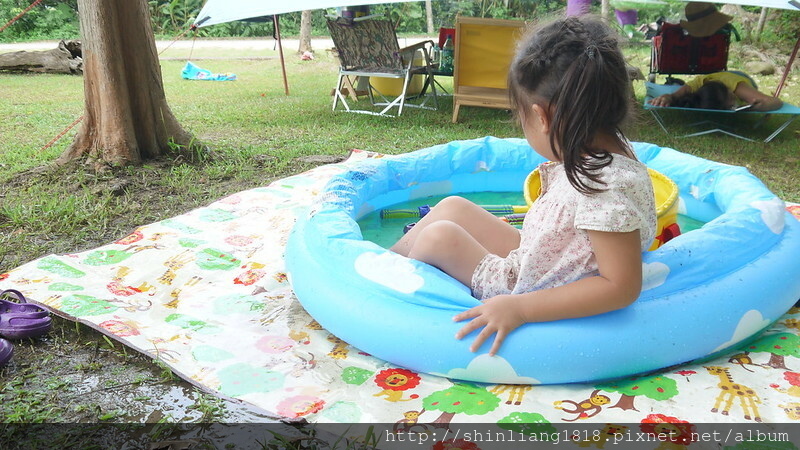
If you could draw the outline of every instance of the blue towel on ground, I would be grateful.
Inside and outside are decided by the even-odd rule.
[[[183,79],[196,80],[225,81],[233,81],[237,79],[236,75],[231,73],[223,73],[215,74],[205,69],[199,67],[188,61],[182,70],[182,75]]]

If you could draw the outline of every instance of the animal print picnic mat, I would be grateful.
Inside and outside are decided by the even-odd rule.
[[[595,423],[599,431],[608,423],[633,424],[652,430],[657,423],[674,422],[680,431],[692,430],[695,424],[731,422],[748,423],[800,422],[800,308],[792,309],[757,340],[720,358],[671,368],[661,372],[603,383],[544,386],[471,384],[413,372],[366,355],[322,329],[300,306],[284,271],[283,251],[291,228],[329,178],[360,159],[383,156],[356,150],[346,162],[319,167],[254,189],[238,193],[182,215],[142,227],[108,245],[82,253],[44,256],[0,276],[0,287],[18,289],[30,299],[71,320],[82,322],[133,348],[164,362],[184,379],[219,396],[241,400],[282,419],[326,423],[382,423],[404,428],[423,424],[476,423],[516,424],[535,422],[546,424]],[[640,350],[658,352],[658,347]],[[390,337],[402,342],[403,336]]]

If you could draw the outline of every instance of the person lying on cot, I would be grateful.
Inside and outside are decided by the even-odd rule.
[[[531,149],[551,161],[540,166],[542,185],[539,197],[527,213],[521,231],[460,196],[444,198],[391,248],[393,252],[434,265],[470,288],[473,295],[484,303],[454,316],[454,321],[470,321],[455,334],[458,340],[480,329],[469,349],[474,352],[494,334],[489,353],[494,356],[507,335],[526,322],[544,322],[595,315],[623,308],[638,299],[642,286],[642,252],[647,250],[655,237],[656,219],[653,188],[646,166],[637,159],[621,129],[631,110],[631,88],[624,59],[613,31],[597,17],[581,16],[566,18],[538,28],[523,40],[510,68],[508,82],[511,101]]]
[[[661,107],[681,107],[723,110],[730,110],[742,105],[751,105],[747,110],[754,111],[772,111],[780,108],[784,104],[780,99],[765,94],[759,91],[752,80],[744,74],[733,72],[726,71],[696,76],[673,93],[661,95],[650,100],[650,104]]]

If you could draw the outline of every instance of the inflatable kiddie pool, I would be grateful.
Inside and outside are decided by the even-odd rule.
[[[488,356],[489,340],[474,354],[468,348],[475,334],[458,341],[453,336],[464,324],[452,322],[453,315],[479,304],[466,287],[434,267],[395,254],[363,238],[356,220],[369,212],[414,199],[439,195],[491,191],[518,193],[529,173],[543,161],[524,140],[488,138],[454,142],[394,157],[366,160],[330,180],[305,218],[299,219],[287,243],[286,262],[290,280],[302,305],[324,328],[357,348],[393,364],[421,372],[476,382],[543,384],[597,381],[647,372],[721,352],[751,338],[785,313],[800,297],[800,223],[785,211],[784,203],[744,168],[724,165],[650,144],[634,143],[638,159],[672,179],[680,187],[680,213],[707,223],[702,228],[682,234],[644,256],[644,287],[638,300],[625,309],[587,318],[525,324],[509,335],[496,356]]]

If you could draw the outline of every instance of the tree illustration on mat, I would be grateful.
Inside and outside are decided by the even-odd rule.
[[[484,388],[469,384],[463,383],[459,383],[447,389],[435,392],[423,399],[423,406],[426,411],[430,411],[437,410],[442,412],[440,416],[431,423],[434,424],[449,425],[455,415],[461,413],[472,415],[482,415],[487,413],[496,409],[500,402],[499,397]]]
[[[790,333],[778,333],[765,336],[743,348],[743,350],[752,353],[766,352],[770,353],[770,358],[767,365],[773,368],[790,370],[785,365],[785,356],[800,357],[800,337]]]
[[[518,412],[514,412],[499,420],[497,423],[500,428],[512,431],[518,433],[537,437],[539,441],[549,441],[554,436],[558,435],[558,430],[546,419],[540,413]]]
[[[595,388],[610,392],[616,392],[622,394],[617,403],[609,408],[619,408],[623,410],[633,410],[638,411],[634,405],[635,397],[643,395],[651,399],[659,401],[668,399],[678,394],[676,382],[672,379],[659,375],[658,376],[640,377],[634,377],[612,381],[604,384],[596,385]]]

